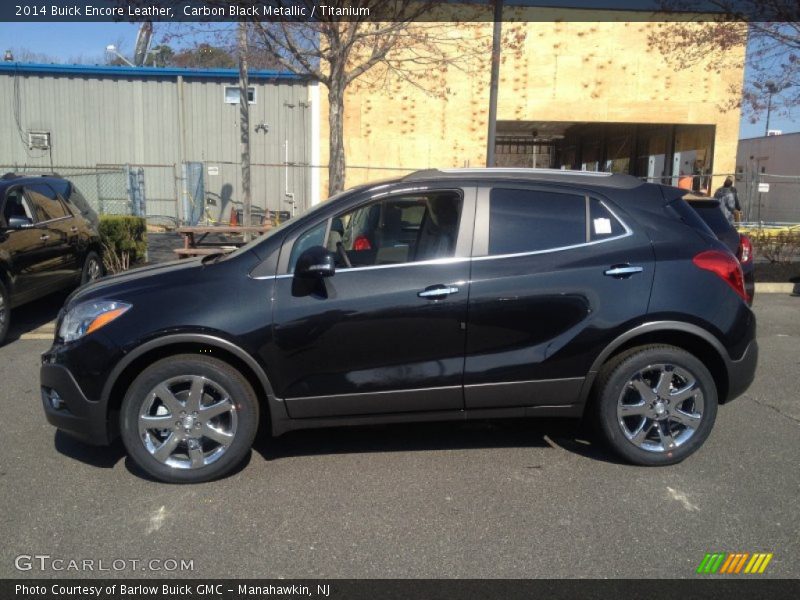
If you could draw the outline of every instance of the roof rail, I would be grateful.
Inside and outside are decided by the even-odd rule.
[[[596,177],[608,177],[613,175],[613,173],[607,172],[543,168],[493,167],[487,167],[485,168],[456,168],[440,169],[439,171],[443,173],[477,174],[486,173],[516,175],[534,175],[538,174],[563,175],[576,175]]]
[[[532,182],[543,181],[580,185],[586,185],[625,189],[632,189],[640,186],[645,183],[632,175],[605,172],[536,168],[504,168],[461,168],[427,169],[416,171],[402,177],[401,181],[419,181],[429,179],[451,179],[466,178],[482,180],[520,180]]]

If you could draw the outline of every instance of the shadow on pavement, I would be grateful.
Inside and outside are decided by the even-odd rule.
[[[267,461],[291,457],[343,454],[498,448],[558,448],[592,460],[623,465],[627,465],[585,433],[577,420],[555,419],[522,419],[515,421],[494,421],[448,422],[347,427],[295,431],[274,439],[264,432],[258,436],[250,453],[228,476],[234,475],[245,469],[256,451]],[[55,448],[60,453],[88,465],[105,469],[113,468],[122,458],[129,473],[149,481],[157,481],[137,466],[126,454],[125,449],[119,438],[109,447],[92,446],[76,440],[61,432],[55,432]]]
[[[262,432],[253,446],[267,461],[288,457],[334,454],[499,448],[550,448],[556,446],[569,452],[595,460],[617,464],[625,464],[586,433],[579,420],[561,419],[521,419],[491,421],[445,422],[348,427],[294,431],[277,438],[271,438]]]
[[[19,339],[23,335],[39,328],[56,318],[70,291],[60,291],[27,304],[14,308],[11,312],[11,319],[6,344]]]
[[[56,450],[63,455],[94,467],[108,469],[113,468],[119,460],[126,456],[125,448],[118,438],[111,446],[93,446],[80,441],[60,431],[56,431],[55,435],[54,444]]]

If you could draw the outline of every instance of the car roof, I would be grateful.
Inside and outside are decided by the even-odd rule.
[[[533,168],[457,168],[453,169],[430,169],[417,171],[403,177],[400,181],[406,182],[432,180],[466,179],[480,181],[549,182],[575,184],[586,186],[622,189],[631,189],[644,185],[643,181],[631,175],[609,173],[604,172]]]
[[[66,181],[65,179],[57,174],[53,173],[34,174],[28,173],[16,173],[10,172],[0,176],[0,189],[3,189],[11,185],[45,181],[62,182]]]

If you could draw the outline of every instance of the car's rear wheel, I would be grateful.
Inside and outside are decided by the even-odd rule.
[[[87,253],[82,272],[81,281],[82,285],[99,279],[103,274],[103,265],[102,260],[96,252],[91,251]]]
[[[257,398],[248,380],[229,364],[211,357],[191,355],[179,355],[160,360],[146,369],[134,380],[123,401],[120,419],[122,439],[131,458],[146,472],[161,481],[193,483],[211,480],[227,474],[239,464],[249,452],[258,427],[259,409]]]
[[[619,355],[605,366],[598,378],[596,412],[600,431],[604,439],[615,452],[632,463],[649,466],[668,465],[680,462],[696,451],[706,441],[715,421],[718,399],[714,379],[703,363],[693,355],[677,347],[660,345],[635,348]]]
[[[10,320],[10,299],[4,284],[0,280],[0,346],[4,343],[9,328]]]

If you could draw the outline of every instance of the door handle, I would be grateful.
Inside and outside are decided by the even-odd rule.
[[[50,236],[46,234],[44,234],[40,236],[40,239],[41,241],[45,241],[49,240]]]
[[[417,294],[419,298],[436,299],[440,299],[459,292],[459,288],[454,286],[435,285],[437,286],[430,286]]]
[[[628,278],[632,275],[643,272],[643,267],[637,266],[632,266],[628,264],[620,264],[618,265],[614,265],[610,268],[604,271],[604,275],[616,278]]]
[[[78,231],[78,227],[76,226],[72,226],[70,229],[70,230],[72,233],[76,233]]]

